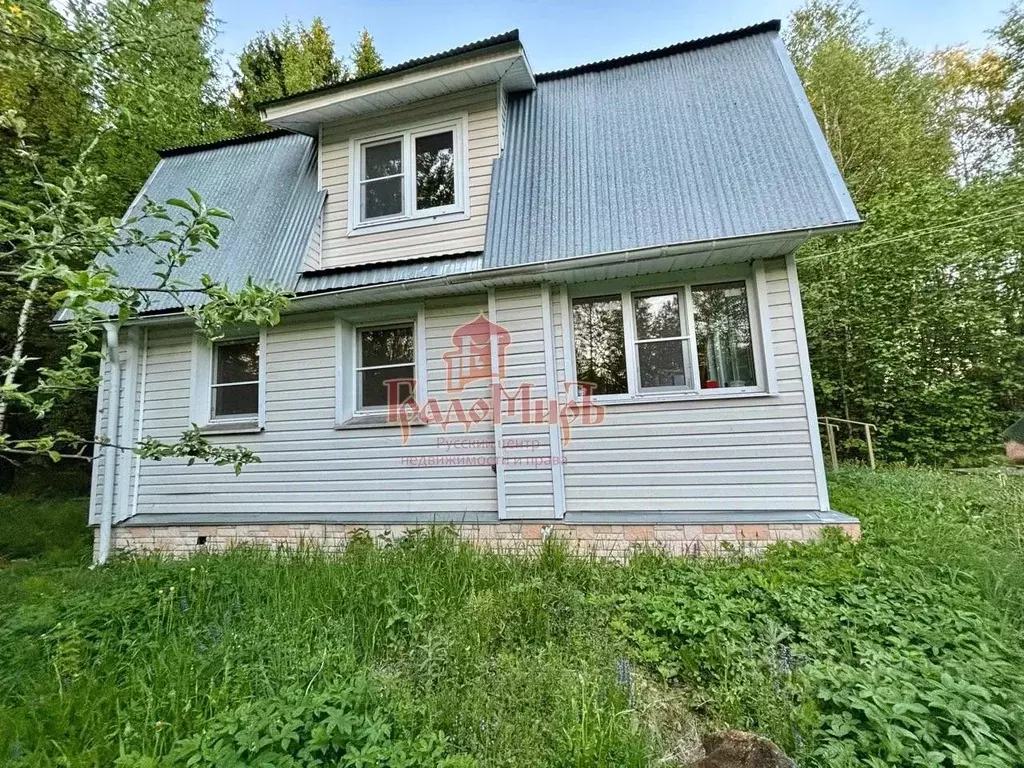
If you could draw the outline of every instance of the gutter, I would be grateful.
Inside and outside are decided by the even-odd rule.
[[[114,487],[117,463],[117,444],[119,421],[120,385],[121,374],[119,352],[118,326],[114,323],[105,323],[107,361],[110,366],[108,381],[107,432],[108,443],[104,447],[104,467],[102,497],[100,513],[98,550],[95,557],[95,565],[101,565],[107,562],[110,553],[114,498]]]

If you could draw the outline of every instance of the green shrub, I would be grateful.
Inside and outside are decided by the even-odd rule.
[[[1024,689],[1020,674],[1024,666],[1017,630],[1006,627],[975,585],[967,581],[949,582],[876,537],[858,545],[834,534],[819,544],[774,547],[763,559],[696,564],[657,557],[638,558],[624,574],[615,628],[634,647],[636,655],[671,682],[687,687],[694,702],[715,720],[768,734],[809,766],[981,766],[1007,768],[1024,763]]]
[[[199,734],[177,741],[164,759],[157,761],[130,755],[118,760],[120,767],[158,765],[167,768],[228,768],[258,765],[270,768],[296,768],[325,765],[359,768],[370,766],[382,768],[467,768],[475,764],[471,758],[446,755],[449,749],[448,738],[442,733],[433,731],[405,732],[393,724],[393,713],[380,705],[381,694],[365,672],[357,672],[315,694],[299,686],[259,701],[250,701],[214,716]]]

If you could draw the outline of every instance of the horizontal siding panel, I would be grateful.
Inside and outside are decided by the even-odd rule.
[[[799,348],[785,262],[777,260],[766,263],[768,337],[772,344],[765,352],[775,368],[779,395],[748,398],[696,398],[658,403],[606,404],[604,423],[597,425],[572,424],[564,469],[568,513],[595,512],[621,513],[786,510],[815,510],[819,508],[814,460],[807,422]],[[555,335],[559,360],[563,360],[561,313],[555,313]],[[559,377],[564,380],[564,366],[559,365]]]
[[[322,185],[328,191],[322,237],[322,263],[325,268],[483,250],[493,163],[499,152],[496,86],[487,86],[395,109],[380,115],[350,120],[323,128]],[[348,234],[350,160],[349,155],[351,138],[436,119],[445,119],[467,113],[468,190],[469,217],[461,221],[447,221],[380,233]]]
[[[211,436],[214,445],[249,445],[263,460],[236,477],[231,468],[202,465],[186,468],[183,461],[141,462],[138,511],[164,515],[258,515],[265,518],[340,514],[382,518],[406,514],[456,520],[459,514],[492,515],[497,508],[492,425],[485,420],[466,432],[461,428],[414,427],[405,446],[395,426],[353,430],[335,430],[335,346],[333,313],[289,317],[268,332],[266,406],[266,428],[263,433]],[[767,274],[769,329],[779,389],[777,396],[607,404],[604,424],[572,424],[564,471],[568,513],[710,512],[817,509],[815,474],[806,417],[800,356],[786,274],[781,262],[773,262]],[[192,329],[177,328],[151,331],[142,433],[172,440],[189,426]],[[548,425],[504,423],[503,438],[529,443],[503,450],[507,518],[546,519],[553,515],[554,500],[551,467],[535,463],[552,455]],[[546,378],[539,286],[497,290],[498,322],[510,330],[505,387],[510,393],[523,382],[534,384],[536,397],[544,397]],[[451,332],[488,310],[485,296],[430,300],[426,306],[427,388],[447,408],[443,353],[451,347]],[[558,379],[564,379],[559,289],[553,290],[553,327]],[[489,383],[481,380],[459,395],[465,400],[489,396]],[[442,462],[481,461],[465,465]]]
[[[670,499],[656,498],[645,498],[642,511],[670,513],[683,512],[723,512],[746,511],[756,512],[768,510],[779,511],[806,511],[816,509],[816,497],[801,497],[788,495],[754,498],[709,498],[679,497]],[[635,501],[628,499],[596,498],[574,499],[574,512],[603,512],[628,513],[637,511]]]
[[[237,478],[231,468],[206,465],[185,466],[183,461],[142,462],[138,511],[159,514],[278,514],[343,512],[347,514],[494,514],[497,506],[493,454],[486,439],[492,435],[490,423],[475,426],[468,435],[460,429],[446,433],[417,426],[404,446],[397,427],[335,431],[335,346],[333,313],[286,317],[280,325],[267,331],[266,429],[260,434],[213,435],[208,439],[216,445],[245,445],[255,450],[263,463],[247,467]],[[182,329],[153,336],[151,344],[160,350],[150,355],[144,418],[144,433],[172,440],[189,426],[192,330]],[[426,310],[428,360],[437,360],[451,345],[451,332],[476,318],[487,305],[480,295],[452,307],[436,304]],[[428,374],[428,387],[443,395],[444,368],[434,364]],[[407,465],[402,460],[472,460],[480,464]],[[476,439],[480,446],[451,446],[441,440]],[[466,397],[487,395],[487,386],[466,389]],[[194,500],[201,495],[202,507]]]
[[[776,497],[781,493],[788,497],[799,497],[805,500],[801,506],[806,509],[806,498],[816,498],[817,491],[813,476],[809,478],[804,476],[805,483],[777,484],[757,484],[746,480],[734,486],[716,483],[686,486],[682,494],[678,488],[662,484],[653,484],[644,490],[644,499],[676,500],[681,498],[698,500],[711,499],[755,499],[769,497]],[[636,492],[631,486],[619,485],[596,486],[592,485],[581,488],[576,497],[580,499],[602,499],[622,501],[631,499]],[[709,479],[715,479],[712,475]]]

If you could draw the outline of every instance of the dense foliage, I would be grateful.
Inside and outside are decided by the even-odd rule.
[[[758,562],[738,557],[710,563],[645,554],[625,566],[570,557],[555,543],[534,558],[480,554],[440,532],[400,541],[359,539],[341,556],[246,551],[175,561],[125,559],[98,572],[70,566],[73,560],[12,564],[0,570],[0,653],[0,755],[13,766],[88,765],[154,766],[254,764],[308,766],[320,759],[340,765],[559,766],[641,766],[691,757],[698,733],[726,725],[753,729],[782,743],[803,766],[965,765],[1007,768],[1024,762],[1024,480],[912,470],[845,471],[832,479],[834,503],[866,521],[863,544],[832,537],[820,544],[780,546]],[[29,502],[0,502],[0,529]]]
[[[880,453],[884,459],[932,463],[979,460],[997,450],[1000,434],[1024,408],[1024,282],[1020,250],[1024,229],[1024,184],[1017,161],[1022,96],[1020,63],[1024,50],[1020,8],[1011,9],[991,48],[978,52],[955,48],[927,55],[885,34],[874,35],[857,9],[813,2],[793,16],[786,40],[829,145],[866,225],[856,233],[811,241],[798,255],[819,413],[878,424]],[[856,432],[847,443],[848,455],[864,457]]]
[[[156,163],[158,148],[214,139],[258,125],[250,98],[268,98],[344,79],[348,70],[334,58],[331,36],[319,18],[311,26],[259,35],[242,53],[234,100],[218,77],[214,24],[208,0],[82,0],[56,6],[45,0],[0,3],[0,465],[6,470],[36,456],[89,458],[92,442],[104,439],[93,434],[100,314],[85,309],[103,301],[116,306],[122,322],[142,309],[154,291],[190,299],[200,296],[208,304],[193,315],[211,338],[230,322],[275,322],[282,303],[279,294],[250,285],[233,294],[211,280],[187,286],[171,274],[199,252],[216,247],[218,229],[213,220],[228,214],[185,190],[172,201],[148,201],[132,221],[119,219]],[[159,255],[160,284],[146,292],[122,284],[110,269],[93,264],[95,255],[111,256],[126,249],[145,249]],[[193,431],[174,446],[141,445],[152,459],[171,453],[206,460],[225,460]],[[371,37],[364,30],[353,50],[358,69],[380,65]],[[68,332],[55,333],[48,328],[55,308],[72,304],[80,316]],[[260,51],[280,66],[257,68],[253,61]],[[163,230],[151,226],[155,220],[168,222]]]
[[[998,449],[999,435],[1024,409],[1024,287],[1019,246],[1024,227],[1024,10],[1012,5],[985,50],[917,51],[886,33],[874,34],[857,6],[810,0],[786,25],[786,42],[830,146],[866,225],[859,231],[812,241],[798,254],[816,391],[820,413],[879,424],[878,452],[882,459],[930,463],[984,460]],[[29,169],[15,157],[18,136],[0,129],[0,198],[20,205],[39,198],[38,176],[54,182],[68,175],[97,136],[88,164],[104,174],[89,195],[98,215],[121,215],[156,162],[155,149],[259,129],[255,103],[379,71],[383,63],[365,29],[352,47],[350,64],[338,57],[328,30],[319,18],[258,34],[240,53],[230,85],[222,79],[209,0],[76,0],[56,8],[48,0],[0,1],[0,113],[15,112],[33,138],[39,169]],[[92,393],[84,389],[40,420],[14,414],[13,432],[27,436],[86,431],[92,421]],[[62,357],[64,343],[46,328],[53,307],[36,300],[29,319],[27,374]],[[30,286],[0,273],[0,355],[10,355],[15,326]],[[844,439],[844,456],[863,458],[859,432]]]

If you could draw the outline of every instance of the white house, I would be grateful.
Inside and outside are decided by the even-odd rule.
[[[168,300],[120,328],[99,396],[96,432],[121,445],[146,436],[174,440],[194,422],[216,443],[249,445],[262,459],[236,476],[231,468],[143,460],[129,451],[101,449],[93,477],[91,520],[115,548],[161,548],[179,553],[246,540],[340,544],[354,529],[401,532],[433,523],[453,524],[466,537],[500,545],[540,539],[551,532],[603,554],[620,554],[636,543],[659,543],[676,552],[714,549],[722,542],[812,538],[829,524],[857,534],[857,520],[830,509],[818,435],[794,250],[809,237],[853,229],[860,221],[779,36],[778,21],[559,72],[533,73],[516,31],[399,65],[378,74],[264,104],[269,133],[165,151],[142,192],[158,201],[196,189],[209,204],[230,210],[218,250],[193,259],[182,276],[210,275],[236,286],[249,277],[293,290],[296,296],[278,327],[243,329],[211,345]],[[135,253],[114,265],[129,285],[152,280],[152,262]]]

